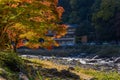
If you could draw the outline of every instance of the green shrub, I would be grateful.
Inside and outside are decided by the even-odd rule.
[[[90,75],[96,78],[95,80],[120,80],[120,74],[116,72],[106,72],[98,71],[90,69],[84,69],[77,67],[75,67],[75,70],[78,72],[84,73],[85,74]]]
[[[96,54],[100,55],[101,57],[105,57],[118,56],[120,52],[120,48],[118,47],[113,47],[109,46],[111,47],[105,47],[107,48],[103,47],[99,50],[101,51],[98,51]]]
[[[17,72],[19,72],[21,67],[23,66],[23,62],[21,58],[15,53],[12,53],[0,52],[0,64],[1,62],[0,67],[5,67],[12,71]]]

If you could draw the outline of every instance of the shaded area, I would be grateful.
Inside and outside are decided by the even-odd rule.
[[[26,48],[22,47],[24,48],[19,48],[17,51],[21,54],[35,55],[50,56],[65,57],[77,57],[81,58],[90,57],[94,57],[96,55],[100,55],[98,56],[102,58],[105,57],[116,57],[120,56],[120,46],[118,45],[112,45],[108,44],[104,45],[96,45],[98,44],[91,45],[87,44],[89,45],[85,44],[87,45],[83,45],[69,46],[59,47],[51,50],[43,49],[32,49]]]
[[[52,78],[60,79],[69,80],[67,79],[72,80],[81,80],[79,75],[76,74],[69,71],[70,70],[64,70],[66,69],[60,70],[60,71],[55,68],[44,68],[43,69],[42,64],[35,64],[27,60],[24,61],[27,62],[27,65],[25,69],[27,70],[23,70],[23,73],[27,74],[29,78],[31,75],[32,75],[34,79],[37,77],[38,77],[38,72],[40,75],[43,79],[43,80],[47,77],[48,78],[50,78],[50,80],[54,79]]]

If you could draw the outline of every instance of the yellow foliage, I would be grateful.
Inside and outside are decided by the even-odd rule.
[[[35,49],[40,47],[40,44],[36,43],[32,43],[28,42],[24,45],[27,46],[29,46],[29,48]]]
[[[1,30],[0,34],[3,33],[1,34],[7,33],[8,39],[10,41],[19,42],[19,40],[28,39],[29,41],[30,42],[25,44],[31,47],[37,47],[41,45],[39,42],[38,40],[39,38],[43,38],[45,39],[45,43],[42,44],[42,46],[46,46],[44,47],[50,46],[54,46],[54,45],[58,46],[59,45],[52,40],[54,40],[52,36],[52,38],[47,36],[46,35],[49,30],[50,32],[51,30],[52,34],[62,37],[61,36],[65,35],[66,31],[63,25],[58,24],[60,21],[62,14],[64,11],[65,10],[61,7],[59,7],[57,6],[58,0],[0,0],[0,3],[4,3],[2,4],[0,4],[3,8],[4,9],[0,10],[2,17],[1,19],[0,17],[0,21],[2,21],[3,22],[0,22],[1,25],[5,25],[5,30]],[[4,39],[5,38],[0,36],[0,38]],[[2,23],[6,23],[8,25],[6,25]],[[5,17],[7,16],[8,18]],[[3,18],[3,21],[2,20]],[[6,20],[7,19],[9,20]]]
[[[25,33],[20,35],[20,39],[21,38],[33,39],[36,34],[37,33],[31,32],[33,31],[29,31]]]

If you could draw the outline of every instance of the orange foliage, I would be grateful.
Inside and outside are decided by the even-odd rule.
[[[24,2],[28,3],[32,3],[34,1],[32,0],[21,0]]]
[[[28,18],[28,21],[32,21],[30,20],[37,22],[45,22],[47,24],[48,22],[48,24],[52,24],[52,27],[47,25],[47,29],[51,29],[51,30],[56,33],[54,33],[56,38],[60,38],[60,37],[65,35],[66,33],[66,29],[67,29],[66,25],[64,25],[56,24],[57,21],[60,21],[62,15],[64,11],[63,7],[59,6],[57,8],[58,0],[51,0],[54,2],[52,2],[48,0],[42,0],[41,2],[41,0],[40,1],[40,2],[39,1],[39,0],[14,0],[15,1],[17,2],[13,3],[6,4],[10,7],[15,8],[17,7],[18,9],[20,5],[24,6],[24,3],[28,3],[30,4],[35,3],[35,4],[36,6],[36,3],[35,2],[37,1],[38,2],[38,6],[40,4],[39,3],[42,3],[44,5],[48,7],[50,7],[50,10],[49,8],[45,10],[43,9],[40,15],[33,15],[29,17],[31,18]],[[24,46],[23,40],[21,39],[24,39],[19,36],[22,34],[27,34],[28,38],[29,37],[27,33],[30,32],[30,30],[28,31],[29,30],[25,27],[20,26],[22,25],[13,25],[15,26],[10,26],[6,32],[8,33],[9,40],[10,39],[12,39],[10,40],[15,42],[17,38],[18,42],[17,47]],[[41,37],[42,34],[47,32],[47,30],[46,30],[43,32],[36,33],[33,29],[31,32],[35,33],[37,34],[32,35],[31,33],[30,36],[35,36],[35,40],[37,37]],[[31,48],[37,48],[41,45],[39,43],[35,44],[34,43],[30,43],[26,45],[29,46]],[[52,48],[52,46],[47,47],[48,50],[51,50]],[[32,13],[32,9],[30,14],[34,14],[38,12],[37,11]],[[53,42],[52,43],[53,38],[52,40],[51,38],[51,43],[49,44],[49,41],[48,44],[50,45],[52,44]],[[27,10],[25,10],[29,12],[31,11]],[[55,10],[51,9],[51,8],[55,8],[53,9]],[[58,46],[57,42],[56,45]],[[46,24],[45,26],[46,29]],[[47,46],[48,46],[48,45],[44,45]],[[56,13],[57,11],[57,15]],[[42,18],[41,16],[42,14]],[[48,38],[47,40],[49,40]]]
[[[19,40],[17,46],[16,47],[18,48],[24,46],[23,40]]]
[[[54,0],[55,5],[57,5],[58,4],[58,0]]]
[[[43,5],[50,6],[51,4],[51,3],[47,1],[43,1],[41,2]]]
[[[48,50],[52,50],[54,48],[52,46],[48,46],[47,48]]]
[[[13,8],[16,8],[19,4],[19,3],[15,4],[11,4],[12,9]]]
[[[58,31],[55,36],[56,38],[60,38],[60,37],[65,35],[67,32],[68,31],[66,31],[68,27],[66,26],[68,25],[62,24],[63,25],[59,25],[58,29],[57,27]],[[62,32],[59,32],[60,31]]]
[[[44,20],[42,18],[38,17],[33,17],[29,19],[36,22],[43,22]]]
[[[58,9],[57,10],[59,17],[60,20],[61,18],[61,17],[64,11],[64,8],[60,6],[56,8]]]

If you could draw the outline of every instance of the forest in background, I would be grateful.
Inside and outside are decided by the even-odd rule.
[[[62,17],[62,22],[68,24],[75,24],[79,25],[76,32],[77,37],[78,37],[82,36],[87,35],[89,39],[89,41],[102,42],[114,42],[118,43],[120,40],[120,0],[59,0],[59,5],[64,7],[65,11]]]

